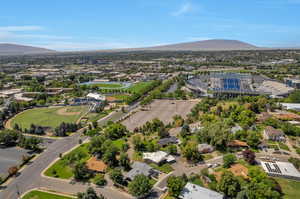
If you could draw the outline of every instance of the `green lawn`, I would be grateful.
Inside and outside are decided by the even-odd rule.
[[[58,126],[63,122],[70,123],[74,123],[87,111],[87,107],[83,106],[79,106],[81,107],[65,107],[43,108],[36,108],[28,110],[25,111],[19,114],[14,118],[12,119],[11,123],[11,127],[14,127],[15,124],[17,124],[23,129],[27,128],[28,129],[29,129],[31,124],[33,124],[41,126],[45,126],[54,128]],[[65,112],[66,112],[66,115],[57,113],[60,109],[64,109],[67,108]],[[76,114],[74,113],[73,115],[69,114],[71,112],[80,112],[80,114]]]
[[[104,110],[106,111],[102,111],[101,113],[90,113],[86,115],[86,116],[90,122],[97,121],[102,118],[106,116],[114,110]]]
[[[92,84],[91,86],[95,87],[104,88],[110,89],[111,88],[120,88],[124,86],[121,84],[115,83],[111,84],[107,83],[108,84],[104,83],[101,83],[97,84]]]
[[[150,166],[157,170],[158,170],[164,173],[169,173],[173,171],[174,170],[171,166],[170,164],[166,163],[162,165],[159,165],[152,163],[151,162]]]
[[[88,144],[83,144],[72,151],[59,160],[43,173],[47,176],[65,179],[69,179],[73,177],[72,165],[76,164],[78,162],[84,162],[88,160],[91,156],[88,151]],[[77,159],[74,161],[70,161],[70,159]]]
[[[280,148],[283,150],[285,150],[290,151],[289,147],[285,144],[281,142],[278,143]]]
[[[127,90],[130,92],[135,93],[139,93],[143,90],[148,86],[152,84],[151,83],[154,81],[149,81],[147,82],[140,82],[133,85],[129,88]]]
[[[275,178],[275,179],[280,185],[284,194],[284,199],[299,199],[300,193],[300,182],[286,179],[280,178]]]
[[[22,199],[74,199],[71,197],[63,196],[45,192],[41,191],[33,190],[35,191],[32,191],[28,193],[24,196],[23,195]]]
[[[116,95],[112,95],[113,98],[114,96],[117,100],[126,101],[129,96],[128,94],[114,94]]]
[[[200,177],[195,178],[197,177],[194,178],[190,180],[192,181],[189,181],[192,183],[203,187],[204,186],[202,180],[201,181]]]
[[[113,144],[120,150],[122,150],[122,146],[127,142],[123,139],[120,139],[113,141]]]

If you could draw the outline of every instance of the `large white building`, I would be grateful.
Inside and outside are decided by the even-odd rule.
[[[267,174],[271,176],[287,178],[291,179],[298,180],[300,181],[300,175],[299,171],[295,168],[293,164],[288,162],[267,162],[261,161],[261,165],[264,170]]]
[[[87,93],[87,98],[88,98],[101,101],[105,101],[106,99],[106,97],[100,94],[96,93],[89,93],[88,95]]]

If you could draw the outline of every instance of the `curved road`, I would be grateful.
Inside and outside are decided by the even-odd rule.
[[[63,153],[68,151],[77,145],[78,145],[80,138],[81,140],[80,133],[77,133],[69,137],[55,141],[39,156],[29,165],[25,169],[21,171],[20,175],[8,183],[4,190],[0,192],[0,199],[15,199],[19,198],[22,194],[31,189],[36,188],[45,188],[56,191],[66,193],[76,194],[78,192],[85,191],[89,185],[80,183],[72,184],[70,182],[62,180],[42,177],[41,174],[44,169],[59,156],[60,153]],[[111,187],[107,187],[103,188],[97,188],[96,191],[102,194],[109,199],[121,199],[132,198],[129,196],[124,194],[116,189],[113,190]]]

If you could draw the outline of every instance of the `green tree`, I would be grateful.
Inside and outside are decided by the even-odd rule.
[[[166,149],[169,154],[173,155],[177,155],[178,151],[177,153],[177,146],[173,144],[172,145],[168,145]]]
[[[241,189],[241,187],[239,181],[231,172],[227,171],[225,171],[222,175],[221,179],[217,186],[218,191],[222,192],[223,193],[228,197],[236,197],[236,196]]]
[[[177,198],[180,194],[186,183],[184,179],[182,177],[170,176],[167,180],[167,185],[169,194],[174,197]]]
[[[182,150],[183,155],[188,161],[197,162],[203,159],[202,158],[202,157],[200,153],[198,152],[197,145],[193,144],[187,144],[187,145],[183,147],[183,152]]]
[[[236,160],[236,156],[233,154],[227,154],[223,156],[223,164],[224,168],[228,168],[233,164],[234,164]]]
[[[106,185],[107,182],[106,181],[103,174],[99,174],[95,176],[93,180],[94,183],[99,186],[103,186]]]
[[[116,166],[118,162],[118,159],[117,161],[116,156],[118,152],[118,148],[114,145],[110,145],[105,151],[103,155],[103,161],[110,166]]]
[[[130,159],[129,159],[127,154],[126,153],[122,153],[121,152],[119,161],[120,167],[121,165],[124,169],[125,170],[129,170],[130,168]]]
[[[86,166],[85,163],[78,163],[75,165],[74,172],[74,178],[77,180],[86,180],[90,178],[91,177],[91,173],[90,172]]]
[[[113,140],[118,139],[126,135],[127,131],[126,127],[120,123],[113,123],[109,125],[104,129],[104,133],[106,137],[111,139]]]
[[[109,172],[110,177],[114,183],[119,184],[123,184],[124,182],[123,175],[120,169],[112,169],[114,170],[111,170],[110,174]]]
[[[149,177],[148,177],[144,175],[138,175],[128,184],[129,193],[136,197],[140,197],[145,196],[149,193],[152,187]]]
[[[80,193],[82,192],[77,193],[77,195],[78,199],[104,199],[106,198],[102,195],[100,195],[98,196],[94,189],[91,187],[90,187],[85,191],[87,192],[84,192]]]

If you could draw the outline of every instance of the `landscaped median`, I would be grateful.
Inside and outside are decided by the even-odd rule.
[[[59,194],[51,192],[38,190],[33,190],[31,191],[24,194],[26,195],[23,195],[21,199],[72,199],[77,198],[72,196],[67,196],[63,194]]]
[[[71,179],[74,175],[73,170],[70,166],[76,163],[83,163],[87,161],[91,156],[88,151],[88,143],[85,144],[81,145],[76,148],[54,163],[51,167],[46,170],[44,174],[45,176],[58,178],[65,179]]]

